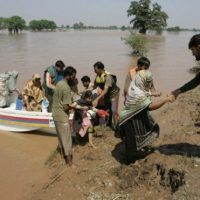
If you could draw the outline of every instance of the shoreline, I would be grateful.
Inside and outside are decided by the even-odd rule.
[[[98,137],[94,137],[94,141],[98,149],[89,148],[87,145],[83,146],[76,146],[74,152],[74,160],[78,165],[76,170],[71,169],[64,164],[59,154],[47,165],[44,164],[46,160],[55,149],[57,145],[57,137],[42,136],[36,133],[12,133],[0,131],[0,154],[1,158],[0,163],[0,168],[1,172],[0,176],[2,181],[1,186],[2,191],[1,194],[2,199],[30,200],[65,199],[70,196],[73,199],[96,199],[100,198],[107,199],[117,198],[117,194],[122,199],[139,199],[137,198],[150,199],[160,198],[167,199],[182,199],[186,192],[190,199],[198,198],[200,195],[198,188],[200,178],[197,173],[200,168],[199,158],[200,152],[200,138],[199,136],[200,128],[193,126],[199,116],[200,111],[198,98],[200,100],[200,89],[197,88],[192,91],[180,95],[174,103],[165,106],[157,112],[152,114],[160,126],[161,131],[160,136],[152,145],[158,148],[158,152],[150,154],[145,158],[138,161],[138,166],[129,166],[123,165],[124,153],[124,147],[120,139],[114,137],[113,131],[105,131],[100,133]],[[175,193],[171,194],[169,185],[164,186],[160,185],[160,179],[156,170],[157,165],[163,166],[167,170],[173,169],[180,172],[184,171],[186,184],[181,185]],[[45,190],[44,186],[51,182],[53,178],[59,175],[63,170],[65,171],[59,179],[52,183]],[[136,177],[145,172],[147,173],[140,181]],[[153,181],[147,186],[149,178]],[[12,187],[12,193],[9,192]],[[137,184],[141,185],[138,188]]]

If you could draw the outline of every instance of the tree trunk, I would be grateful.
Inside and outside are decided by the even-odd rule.
[[[147,29],[143,28],[142,27],[139,31],[139,33],[146,34]]]
[[[13,29],[12,28],[8,28],[9,34],[12,34]]]

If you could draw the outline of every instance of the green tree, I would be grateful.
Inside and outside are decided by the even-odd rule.
[[[30,21],[29,26],[31,30],[35,31],[50,30],[55,30],[57,27],[56,23],[53,21],[51,21],[44,19],[40,20],[34,20]]]
[[[0,17],[0,30],[8,28],[7,27],[6,22],[6,18]]]
[[[165,12],[161,10],[161,6],[156,3],[151,6],[151,0],[139,0],[139,2],[137,1],[132,1],[130,6],[128,10],[127,9],[128,17],[133,16],[133,19],[129,22],[134,25],[133,26],[134,29],[139,29],[139,32],[145,34],[147,30],[154,30],[159,31],[163,29],[163,28],[167,26],[167,20],[168,16]]]
[[[176,27],[171,27],[167,28],[167,31],[175,31],[173,32],[181,31],[180,27],[178,26],[174,26]]]
[[[127,29],[126,28],[125,26],[121,26],[121,28],[119,28],[123,31]]]
[[[82,29],[86,28],[86,27],[83,22],[78,22],[80,23],[75,23],[73,26],[74,29]]]
[[[42,29],[42,27],[41,27],[39,22],[37,20],[33,20],[29,22],[29,28],[34,31],[38,30],[37,31],[43,30]]]
[[[7,18],[5,22],[8,29],[9,33],[14,33],[12,32],[17,33],[18,33],[20,29],[21,32],[26,26],[26,23],[24,19],[19,16],[13,16],[9,18]]]

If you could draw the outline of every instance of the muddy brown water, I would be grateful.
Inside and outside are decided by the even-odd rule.
[[[122,42],[121,37],[127,36],[128,32],[118,31],[75,31],[71,30],[64,32],[47,32],[41,33],[31,32],[27,32],[17,35],[10,35],[6,32],[0,32],[0,73],[12,70],[17,70],[19,74],[17,85],[20,90],[26,81],[35,73],[43,74],[44,69],[48,66],[55,63],[56,60],[63,60],[66,65],[74,66],[77,70],[77,76],[79,79],[84,75],[89,75],[93,79],[95,75],[93,69],[93,64],[97,61],[102,61],[105,65],[107,70],[118,76],[118,84],[122,91],[126,74],[131,65],[135,64],[135,59],[130,56],[131,49]],[[1,131],[0,134],[0,191],[1,199],[27,199],[26,196],[32,189],[37,188],[37,182],[41,183],[41,179],[45,181],[48,175],[48,172],[44,165],[45,160],[55,148],[57,144],[57,138],[33,133],[26,134],[20,133],[15,134]],[[193,76],[187,72],[189,68],[195,65],[194,59],[187,46],[189,40],[194,33],[190,32],[170,33],[165,32],[161,35],[149,35],[150,49],[147,55],[151,61],[151,69],[154,75],[154,80],[156,88],[164,93],[169,92],[184,83]],[[120,107],[121,109],[123,97],[121,95]]]
[[[1,62],[0,72],[16,69],[15,70],[19,71],[18,87],[21,89],[25,82],[36,72],[42,75],[45,68],[50,65],[55,63],[55,61],[60,59],[63,60],[66,66],[70,65],[75,67],[78,72],[78,79],[84,75],[88,75],[94,78],[93,64],[97,61],[102,61],[105,65],[106,69],[118,76],[118,84],[122,90],[124,84],[125,76],[129,68],[135,61],[130,55],[131,49],[125,45],[121,38],[126,36],[129,32],[117,31],[74,31],[72,30],[64,32],[27,32],[17,35],[9,35],[5,32],[0,32],[0,64]],[[161,35],[148,35],[150,49],[147,55],[151,61],[151,70],[153,71],[155,83],[158,89],[166,92],[171,90],[190,79],[191,75],[187,71],[190,67],[195,65],[194,59],[191,53],[188,49],[188,41],[195,32],[189,32],[171,33],[165,32]]]

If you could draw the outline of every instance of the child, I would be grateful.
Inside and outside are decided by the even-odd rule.
[[[83,86],[85,89],[81,94],[82,94],[86,91],[92,91],[92,96],[93,100],[97,98],[102,92],[102,90],[98,87],[94,89],[94,85],[91,81],[90,77],[88,76],[83,76],[81,79]],[[101,99],[101,102],[100,100],[99,105],[103,104],[103,99]]]
[[[93,90],[94,86],[95,85],[91,82],[90,77],[86,76],[83,76],[81,79],[83,85],[85,89],[85,91],[89,90]]]
[[[75,109],[73,125],[74,131],[79,133],[80,136],[83,137],[88,133],[89,142],[89,146],[95,148],[95,146],[93,143],[93,134],[95,130],[94,129],[92,122],[92,118],[94,118],[96,114],[97,109],[93,108],[92,105],[92,93],[91,91],[87,91],[82,94],[81,98],[72,104],[71,107]],[[90,111],[90,115],[89,113],[88,111]]]

